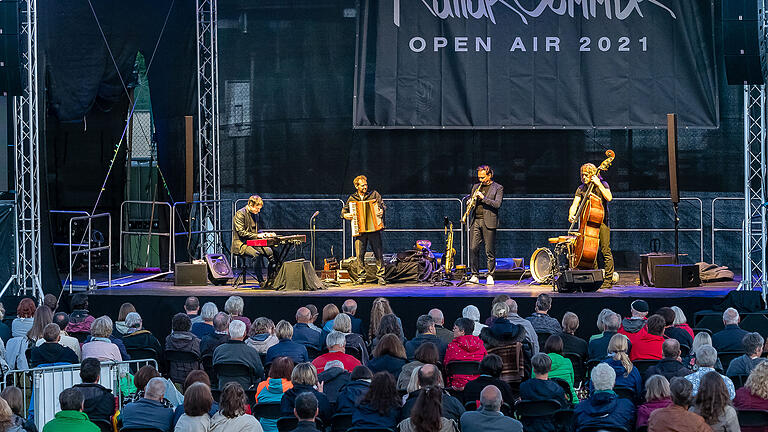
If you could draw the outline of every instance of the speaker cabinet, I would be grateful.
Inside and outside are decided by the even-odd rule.
[[[662,264],[654,267],[654,279],[655,286],[665,288],[679,288],[696,287],[701,285],[701,281],[698,266],[694,264]]]
[[[205,256],[208,269],[208,276],[211,282],[215,285],[222,285],[226,284],[228,280],[233,278],[234,276],[232,269],[225,255],[217,254],[208,254]]]
[[[764,37],[760,32],[758,8],[758,2],[754,0],[722,0],[722,19],[724,60],[728,85],[742,85],[746,84],[763,85],[767,71],[765,55],[761,56],[761,46],[765,45]]]
[[[664,264],[675,264],[674,254],[659,253],[640,254],[640,270],[639,272],[641,284],[645,286],[655,286],[654,274],[654,270],[656,266]]]
[[[557,276],[555,281],[558,292],[593,292],[598,290],[602,285],[604,277],[603,270],[599,269],[591,270],[583,270],[574,269],[568,270]]]
[[[207,286],[208,279],[207,275],[208,269],[208,265],[205,263],[186,263],[180,262],[175,264],[174,281],[174,286]]]

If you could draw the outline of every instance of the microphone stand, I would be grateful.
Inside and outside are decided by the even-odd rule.
[[[311,261],[313,268],[315,268],[316,252],[316,214],[311,217],[310,221],[310,225],[311,255]]]

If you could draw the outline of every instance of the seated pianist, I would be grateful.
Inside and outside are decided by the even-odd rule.
[[[233,223],[232,242],[231,249],[234,254],[241,255],[246,255],[256,258],[263,256],[269,260],[269,266],[268,271],[274,267],[275,263],[274,251],[268,247],[260,247],[248,246],[245,242],[263,237],[259,230],[265,228],[263,221],[260,218],[260,212],[263,206],[263,201],[261,197],[257,195],[253,195],[248,200],[247,205],[236,211],[233,217]],[[257,272],[256,276],[260,284],[264,282],[262,273]]]

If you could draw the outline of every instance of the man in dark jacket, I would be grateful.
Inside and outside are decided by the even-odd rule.
[[[493,170],[487,165],[481,165],[476,168],[478,182],[472,186],[468,206],[474,203],[474,208],[466,215],[467,219],[462,218],[462,222],[467,222],[470,238],[470,266],[471,274],[470,283],[479,283],[479,266],[480,244],[484,243],[488,271],[485,285],[494,285],[494,275],[496,262],[495,258],[496,248],[496,233],[499,223],[499,209],[503,202],[503,186],[493,181]]]
[[[413,361],[415,358],[415,352],[418,347],[424,343],[431,342],[437,346],[440,354],[440,362],[444,359],[447,344],[443,343],[436,335],[436,332],[434,320],[428,315],[422,315],[418,317],[416,325],[417,334],[415,338],[405,343],[406,354],[408,361]]]
[[[200,362],[200,341],[194,334],[190,332],[191,325],[191,321],[185,313],[177,313],[172,320],[172,333],[166,338],[165,345],[165,351],[169,366],[169,374],[171,379],[174,383],[183,384],[190,371],[195,370],[202,370],[202,366]],[[175,352],[182,352],[192,354],[189,360],[180,360],[174,359]]]
[[[350,377],[350,381],[339,390],[336,402],[336,407],[335,414],[347,414],[352,415],[358,402],[367,391],[368,391],[372,377],[371,371],[366,366],[358,366],[353,369]]]
[[[563,388],[555,382],[549,379],[548,375],[551,370],[552,361],[548,355],[543,353],[537,353],[531,360],[533,370],[535,377],[522,382],[520,385],[520,396],[523,401],[531,401],[555,400],[564,408],[568,406]],[[553,416],[539,416],[535,417],[521,417],[526,431],[536,432],[549,431],[555,431],[556,429]]]
[[[579,432],[588,427],[595,428],[613,428],[631,430],[635,422],[635,407],[631,401],[627,399],[619,398],[612,390],[614,386],[616,375],[614,369],[606,363],[600,363],[592,370],[591,378],[595,391],[589,398],[582,401],[577,405],[574,411],[574,432]]]
[[[231,250],[234,254],[241,255],[247,255],[253,257],[265,256],[269,260],[271,269],[274,261],[274,253],[272,249],[268,247],[256,247],[247,245],[247,240],[254,240],[259,238],[259,233],[264,227],[260,217],[260,212],[263,206],[263,200],[259,195],[254,195],[249,198],[246,206],[236,211],[233,216],[233,222]],[[257,278],[260,282],[264,279],[260,271],[256,273]]]
[[[214,333],[204,336],[200,343],[201,357],[204,357],[208,355],[212,356],[216,348],[229,340],[230,338],[228,330],[232,318],[226,312],[218,312],[214,317],[213,321],[214,325]]]
[[[605,317],[604,324],[604,329],[603,336],[594,339],[589,342],[588,349],[588,360],[603,360],[608,355],[607,348],[611,338],[618,332],[621,322],[617,314],[609,314]],[[631,343],[630,346],[630,351],[631,349]]]
[[[736,358],[731,361],[726,372],[726,376],[730,377],[741,376],[748,376],[757,365],[766,359],[761,357],[764,345],[764,339],[759,333],[753,332],[744,336],[741,343],[744,347],[745,355]]]
[[[315,419],[319,413],[319,403],[317,398],[311,393],[303,393],[298,395],[295,402],[295,407],[293,411],[298,420],[297,428],[294,429],[290,432],[320,432],[316,427]]]
[[[359,232],[354,238],[355,255],[357,260],[357,268],[360,272],[356,281],[357,284],[364,284],[366,280],[365,266],[364,259],[369,243],[374,255],[376,263],[376,277],[380,285],[386,285],[385,274],[385,267],[383,261],[383,250],[381,236],[382,228],[377,231],[367,232]],[[350,195],[341,211],[341,218],[352,221],[354,215],[350,210],[350,204],[354,202],[367,201],[375,201],[375,217],[383,221],[385,206],[381,196],[376,190],[368,190],[367,176],[359,175],[354,178],[353,182],[356,192]]]
[[[443,312],[439,309],[435,308],[429,311],[428,314],[433,320],[435,324],[435,334],[446,346],[452,342],[454,338],[454,334],[452,330],[446,329],[444,326],[445,321]]]
[[[433,386],[438,386],[441,379],[441,374],[435,365],[427,364],[422,366],[418,373],[419,390],[409,393],[405,402],[401,410],[401,418],[409,418],[418,397],[424,387]],[[461,402],[456,398],[444,391],[442,398],[442,417],[459,422],[461,416],[465,410]]]
[[[351,299],[346,299],[342,306],[342,312],[350,317],[351,322],[352,326],[352,333],[359,334],[365,338],[367,334],[363,330],[362,319],[355,317],[357,309],[357,304],[355,300]]]
[[[174,414],[173,408],[164,407],[162,402],[165,391],[165,385],[166,381],[160,377],[155,377],[150,380],[145,388],[144,397],[135,402],[130,403],[124,406],[120,415],[124,428],[149,429],[158,429],[162,431],[169,431],[173,429],[172,425]]]
[[[340,360],[332,360],[325,364],[323,372],[318,374],[318,381],[323,383],[323,393],[328,397],[330,404],[336,404],[339,394],[341,388],[351,381],[351,373],[345,370],[344,365]]]
[[[683,364],[680,359],[681,350],[679,342],[675,339],[667,339],[662,346],[662,352],[663,358],[656,364],[647,369],[643,378],[644,382],[653,375],[663,375],[669,382],[674,377],[683,377],[693,372]]]
[[[258,352],[244,343],[246,335],[246,324],[239,320],[233,320],[229,325],[229,340],[215,349],[213,357],[213,364],[214,368],[220,364],[242,364],[248,366],[251,372],[248,376],[228,377],[218,373],[218,388],[223,388],[226,383],[233,381],[238,383],[245,389],[249,388],[260,380],[264,378],[264,369],[259,356]]]
[[[312,320],[312,315],[310,310],[305,307],[300,307],[296,313],[296,323],[293,328],[293,332],[292,341],[303,345],[312,347],[319,351],[322,346],[320,329],[317,329],[310,327]],[[353,322],[353,330],[354,328],[354,320]]]
[[[84,398],[83,412],[86,413],[91,420],[102,420],[107,422],[111,422],[111,418],[114,414],[116,410],[115,397],[110,390],[98,384],[101,373],[101,366],[99,360],[92,358],[86,358],[81,362],[80,376],[83,383],[73,386],[81,392]]]
[[[40,365],[47,364],[51,365],[57,363],[65,363],[74,364],[78,363],[78,359],[76,353],[69,348],[59,344],[60,334],[60,329],[57,324],[51,323],[44,328],[43,333],[44,343],[35,347],[31,350],[30,366],[34,368]]]
[[[275,358],[283,356],[291,358],[296,364],[309,361],[308,353],[305,346],[301,344],[292,341],[293,335],[293,327],[286,320],[281,320],[275,327],[275,335],[280,341],[268,349],[266,355],[266,364],[271,363]]]
[[[737,310],[733,308],[729,308],[724,311],[723,316],[724,329],[712,335],[712,345],[719,353],[726,352],[742,352],[744,348],[741,341],[748,332],[739,327],[740,318]]]
[[[138,349],[146,350],[149,349],[155,351],[157,360],[162,359],[163,349],[157,338],[149,331],[142,328],[143,324],[143,320],[139,314],[135,312],[130,312],[125,319],[125,324],[129,331],[124,335],[122,339],[127,351]]]

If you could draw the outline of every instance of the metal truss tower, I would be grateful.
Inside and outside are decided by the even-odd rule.
[[[743,242],[743,280],[740,286],[741,290],[751,290],[760,287],[764,300],[766,296],[766,189],[766,135],[765,126],[766,106],[765,85],[744,85],[744,184],[745,188]]]
[[[201,239],[200,246],[201,257],[206,253],[218,253],[222,251],[221,236],[221,221],[219,150],[218,68],[217,23],[217,0],[196,0],[197,10],[197,49],[198,115],[198,143],[199,207]]]
[[[38,99],[37,0],[20,0],[19,4],[21,13],[21,25],[20,34],[22,78],[25,82],[22,95],[14,98],[13,102],[14,114],[14,140],[16,179],[17,243],[17,258],[16,281],[20,292],[26,295],[35,295],[42,299],[41,278],[40,202],[39,147],[38,120],[39,110]]]

